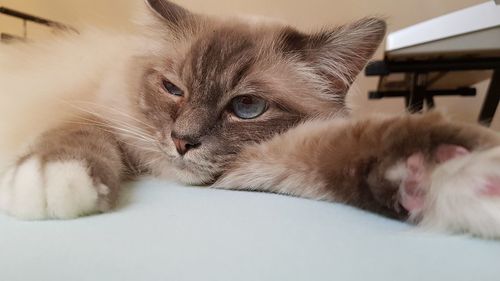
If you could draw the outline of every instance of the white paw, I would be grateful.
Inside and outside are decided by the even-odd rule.
[[[430,179],[431,185],[425,197],[420,224],[424,227],[442,231],[467,233],[486,238],[500,238],[500,147],[484,151],[475,152],[450,160],[439,165],[433,172]]]
[[[106,186],[101,184],[96,187],[85,165],[78,161],[50,162],[43,164],[36,156],[25,160],[22,164],[8,171],[3,177],[0,183],[0,208],[12,216],[24,219],[69,219],[98,212],[101,207],[100,196],[107,194],[110,190]]]

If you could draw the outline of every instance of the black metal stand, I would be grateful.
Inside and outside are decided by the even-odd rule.
[[[404,73],[409,76],[407,90],[403,91],[373,91],[369,93],[369,99],[377,99],[387,97],[404,97],[407,110],[413,113],[422,111],[424,103],[430,108],[434,108],[434,96],[452,95],[469,96],[474,96],[477,90],[468,87],[464,88],[431,90],[427,89],[428,84],[420,79],[425,75],[432,72],[445,72],[475,70],[494,70],[490,85],[480,115],[479,122],[487,127],[491,124],[500,99],[500,58],[477,58],[475,59],[457,59],[426,61],[391,61],[387,60],[371,62],[366,68],[365,73],[368,76],[380,76],[382,80],[386,76],[393,73]]]
[[[500,100],[500,68],[496,68],[493,73],[487,94],[480,113],[479,122],[488,127],[491,123],[495,114],[498,104]]]
[[[2,40],[8,41],[17,40],[23,41],[27,40],[27,22],[32,22],[37,24],[44,25],[49,27],[73,32],[78,33],[76,29],[68,25],[63,24],[58,22],[46,19],[25,13],[4,7],[0,7],[0,14],[2,14],[20,19],[23,21],[23,37],[21,37],[9,34],[2,33],[0,36]]]

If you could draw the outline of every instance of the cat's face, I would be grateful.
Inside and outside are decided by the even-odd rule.
[[[243,20],[219,20],[195,15],[166,0],[149,0],[149,4],[160,17],[164,29],[157,32],[168,33],[170,37],[165,52],[152,58],[145,70],[136,103],[139,111],[151,126],[151,132],[160,144],[164,159],[180,180],[192,184],[209,184],[217,178],[245,146],[264,141],[292,127],[308,118],[338,113],[345,109],[344,96],[350,84],[378,45],[384,33],[384,23],[371,18],[354,24],[310,35],[301,33],[289,27],[274,23],[250,23]]]

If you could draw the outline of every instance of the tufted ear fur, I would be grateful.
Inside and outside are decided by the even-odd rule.
[[[196,21],[197,16],[184,8],[170,1],[166,0],[145,0],[147,5],[153,13],[157,16],[174,32],[181,33],[194,28]]]
[[[331,29],[325,29],[313,34],[306,34],[289,27],[283,29],[280,34],[279,46],[285,55],[292,55],[297,57],[318,75],[318,82],[323,84],[324,91],[340,95],[345,95],[352,83],[374,53],[383,39],[386,31],[386,24],[382,19],[376,18],[365,18],[353,23]]]

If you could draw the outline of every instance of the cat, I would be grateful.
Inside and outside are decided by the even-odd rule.
[[[183,183],[221,188],[264,191],[348,204],[384,215],[444,231],[468,233],[487,238],[500,238],[500,139],[496,133],[478,126],[453,123],[437,113],[409,116],[357,118],[350,116],[345,100],[349,87],[383,40],[386,28],[385,22],[377,18],[365,18],[351,24],[305,33],[280,22],[242,18],[221,19],[193,13],[168,0],[146,0],[149,12],[135,33],[123,34],[93,30],[60,38],[48,43],[19,44],[0,47],[0,83],[2,87],[1,161],[0,208],[9,214],[22,219],[69,219],[110,210],[117,204],[121,182],[145,174],[176,179]]]

